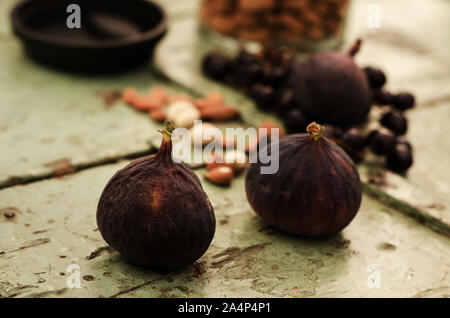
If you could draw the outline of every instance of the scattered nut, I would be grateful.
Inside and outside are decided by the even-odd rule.
[[[249,141],[246,146],[246,152],[250,153],[251,152],[255,151],[257,148],[259,143],[259,139],[258,138],[254,138]]]
[[[224,104],[224,101],[223,96],[219,93],[214,91],[209,93],[205,100],[206,104],[207,107],[211,107],[216,106],[216,107],[225,105]]]
[[[233,135],[231,136],[223,136],[222,140],[222,144],[223,148],[228,148],[226,149],[234,148],[236,146],[237,142],[237,137]]]
[[[149,110],[161,108],[164,105],[162,105],[156,100],[149,96],[137,96],[132,103],[132,106],[136,109],[140,111],[149,111]]]
[[[164,121],[166,118],[165,112],[160,109],[154,109],[149,112],[149,116],[154,120],[160,122],[164,122]]]
[[[225,166],[224,160],[222,155],[217,154],[213,154],[211,157],[206,160],[206,169],[209,171],[214,169],[218,167]]]
[[[239,3],[239,8],[243,10],[244,11],[258,11],[269,10],[275,7],[275,0],[256,0],[258,1],[252,0],[240,0]]]
[[[167,117],[170,119],[176,116],[180,113],[187,109],[194,107],[195,107],[191,102],[185,101],[178,101],[173,103],[172,103],[167,106],[166,113]]]
[[[285,134],[284,130],[281,127],[274,123],[269,121],[265,121],[261,123],[258,128],[258,134],[260,135],[264,135],[271,136],[272,132],[272,129],[278,129],[280,138],[286,135]],[[262,129],[266,129],[268,130],[264,133]]]
[[[205,107],[201,109],[201,116],[203,119],[214,120],[228,120],[233,118],[237,116],[239,113],[235,108],[228,106],[222,106],[218,107]]]
[[[226,186],[230,184],[233,178],[233,170],[231,167],[225,166],[221,166],[213,169],[209,171],[205,174],[205,178],[213,183]]]
[[[198,125],[194,126],[190,129],[191,139],[193,144],[198,145],[205,145],[216,140],[221,136],[221,132],[219,128],[211,123],[203,122],[202,125]]]
[[[195,120],[200,120],[200,112],[191,102],[185,101],[179,101],[169,105],[167,109],[166,114],[167,119],[171,120],[178,127],[183,127],[188,128],[193,125]]]
[[[122,93],[122,99],[124,102],[128,104],[132,104],[139,95],[136,89],[132,87],[126,87]]]
[[[224,159],[225,165],[230,167],[237,173],[238,173],[244,170],[247,166],[248,159],[245,153],[239,150],[230,150],[225,153]]]
[[[180,101],[185,101],[192,102],[192,98],[190,96],[186,95],[175,95],[177,96],[173,96],[169,97],[169,102],[170,104],[173,103]]]
[[[161,107],[162,107],[168,103],[169,101],[169,96],[166,89],[164,87],[160,86],[157,86],[150,89],[149,96],[153,101]]]
[[[200,15],[203,24],[215,31],[229,35],[243,38],[253,41],[265,42],[277,39],[290,43],[296,44],[305,39],[319,41],[326,37],[331,38],[337,35],[344,20],[344,16],[349,0],[333,0],[325,1],[303,0],[285,0],[281,1],[271,0],[248,0],[228,1],[226,5],[223,0],[203,0]]]
[[[198,99],[194,101],[194,103],[195,107],[196,107],[200,110],[205,107],[207,106],[207,104],[206,99]]]

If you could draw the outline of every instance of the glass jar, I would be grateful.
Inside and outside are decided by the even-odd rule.
[[[202,28],[211,31],[236,38],[257,42],[289,46],[297,49],[310,51],[334,48],[342,44],[345,24],[349,0],[203,0],[201,4],[200,17]]]

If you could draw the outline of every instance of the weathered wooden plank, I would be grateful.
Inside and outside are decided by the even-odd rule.
[[[106,182],[115,171],[127,163],[123,162],[87,170],[58,179],[52,179],[22,186],[16,186],[0,190],[0,296],[5,297],[171,297],[179,296],[196,297],[373,297],[407,297],[448,296],[450,292],[450,267],[449,238],[438,234],[364,195],[361,210],[353,222],[342,234],[323,240],[306,239],[280,233],[264,224],[251,210],[245,198],[243,175],[235,180],[232,188],[225,189],[203,182],[204,187],[215,209],[217,221],[217,231],[210,249],[196,264],[186,269],[168,273],[155,272],[129,265],[116,253],[107,248],[96,227],[95,215],[98,198]],[[90,275],[94,280],[81,279],[81,289],[68,289],[66,283],[69,274],[65,271],[71,263],[81,267],[81,276]],[[368,267],[376,263],[381,273],[381,288],[370,289],[366,282],[369,275]],[[16,214],[7,219],[3,214],[8,211]],[[198,170],[201,180],[204,171]]]

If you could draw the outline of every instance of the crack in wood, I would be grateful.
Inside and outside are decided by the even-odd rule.
[[[434,288],[430,288],[417,293],[413,296],[412,297],[412,298],[416,298],[433,297],[433,298],[438,297],[445,297],[444,295],[442,296],[436,294],[447,290],[450,290],[450,287],[448,286],[439,286],[441,287]]]
[[[211,267],[214,268],[221,267],[226,264],[231,262],[245,254],[251,254],[264,250],[267,245],[272,244],[269,242],[265,243],[250,246],[242,249],[238,247],[234,247],[228,248],[225,250],[217,254],[213,255],[214,259],[226,256],[225,258],[211,263]]]
[[[444,95],[433,98],[431,98],[420,103],[421,108],[427,108],[427,109],[431,107],[442,105],[442,104],[450,102],[450,94],[446,94],[448,95]]]
[[[61,296],[62,295],[66,293],[69,289],[70,288],[68,288],[57,289],[59,290],[46,291],[37,293],[33,293],[25,296],[28,298],[38,298],[47,297],[51,295]]]
[[[119,162],[123,160],[130,160],[154,154],[157,150],[150,144],[149,148],[141,151],[130,153],[123,155],[116,156],[105,158],[95,161],[84,163],[71,165],[71,169],[66,169],[57,171],[53,170],[49,172],[37,175],[31,176],[14,176],[0,182],[0,190],[5,188],[12,187],[18,185],[24,185],[49,179],[56,177],[60,177],[73,174],[85,170],[98,167],[105,165]]]
[[[104,252],[112,253],[114,250],[109,246],[102,246],[93,251],[90,255],[86,257],[89,260],[91,260],[99,256]]]
[[[363,190],[366,194],[385,205],[390,207],[399,212],[412,218],[420,224],[425,226],[437,233],[445,236],[450,238],[450,225],[444,222],[417,208],[397,199],[382,191],[378,189],[369,183],[361,182]]]
[[[120,291],[117,293],[111,296],[108,297],[111,298],[116,298],[120,296],[128,293],[133,292],[141,288],[151,285],[154,282],[152,281],[148,281],[139,285]]]
[[[12,250],[7,253],[10,253],[20,251],[33,247],[35,247],[41,245],[46,244],[50,242],[50,239],[48,238],[40,238],[42,239],[37,239],[30,242],[23,246],[16,249]]]

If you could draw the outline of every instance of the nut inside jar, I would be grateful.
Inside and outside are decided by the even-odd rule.
[[[311,44],[317,46],[318,43],[331,42],[326,46],[336,46],[341,44],[344,24],[349,1],[345,0],[203,0],[200,12],[200,19],[203,27],[215,32],[242,39],[264,43],[271,42],[302,48],[310,48]]]

